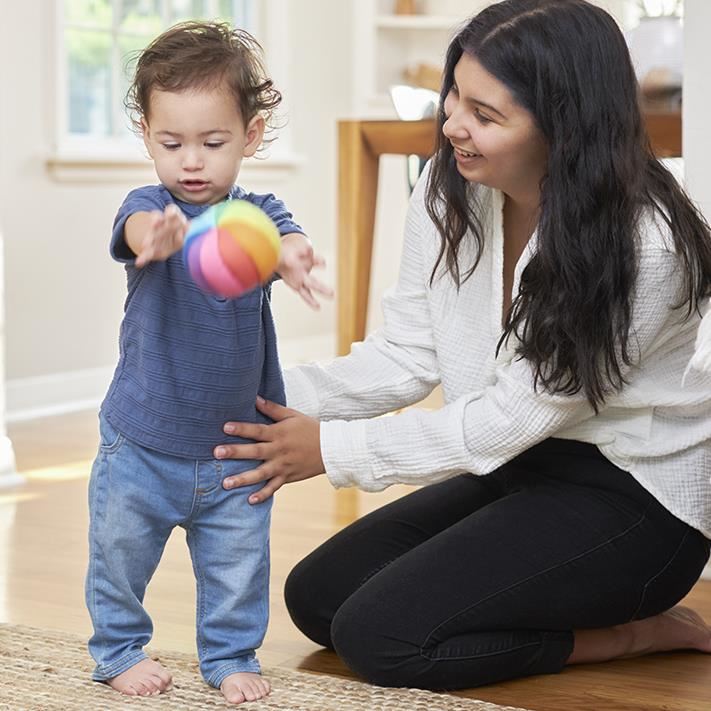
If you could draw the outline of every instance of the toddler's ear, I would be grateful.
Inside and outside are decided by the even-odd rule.
[[[151,159],[153,159],[150,143],[150,129],[144,117],[141,117],[141,125],[143,142],[147,152]]]
[[[244,157],[250,157],[254,155],[262,142],[265,130],[265,122],[263,116],[259,115],[255,115],[248,124],[245,130],[245,145],[243,153]]]

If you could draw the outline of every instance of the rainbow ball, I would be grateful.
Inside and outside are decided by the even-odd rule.
[[[183,260],[186,268],[195,283],[203,290],[227,298],[235,298],[267,281],[276,269],[280,251],[280,235],[275,225],[265,212],[253,204],[243,200],[230,200],[211,207],[189,223],[183,246]]]

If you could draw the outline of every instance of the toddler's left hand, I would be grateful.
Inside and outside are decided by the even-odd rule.
[[[315,254],[309,240],[303,235],[299,233],[290,233],[282,237],[280,258],[276,270],[286,284],[296,291],[309,306],[316,310],[320,309],[320,303],[316,300],[315,293],[328,298],[332,298],[333,290],[311,274],[311,270],[315,267],[322,267],[326,264],[323,258]]]

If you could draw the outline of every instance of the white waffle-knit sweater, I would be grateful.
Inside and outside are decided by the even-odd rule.
[[[671,310],[680,295],[681,267],[662,221],[649,215],[641,226],[640,262],[632,317],[633,345],[638,344],[636,365],[624,371],[628,382],[619,393],[609,397],[597,416],[581,394],[570,396],[534,390],[531,364],[513,358],[512,347],[495,354],[501,331],[503,300],[503,196],[500,192],[479,187],[485,242],[481,260],[473,275],[458,290],[447,276],[428,282],[439,249],[439,237],[423,206],[427,171],[413,193],[407,215],[405,241],[397,284],[383,298],[384,326],[363,342],[354,344],[350,354],[326,364],[301,365],[286,372],[288,405],[321,420],[321,450],[328,477],[335,487],[355,486],[368,491],[377,491],[395,483],[423,484],[437,482],[463,472],[487,474],[547,437],[569,438],[595,444],[610,461],[633,476],[676,516],[711,538],[711,376],[690,369],[682,386],[682,377],[693,352],[699,319],[696,315],[684,321],[685,310]],[[390,417],[374,417],[416,402],[426,396],[440,382],[446,404],[437,411],[411,409]],[[515,294],[521,271],[535,249],[535,233],[516,267]],[[472,239],[461,244],[462,264],[472,263]]]

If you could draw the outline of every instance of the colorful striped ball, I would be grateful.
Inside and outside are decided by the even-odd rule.
[[[183,246],[183,258],[185,266],[195,283],[204,291],[228,298],[236,298],[268,280],[276,269],[280,250],[280,235],[275,225],[265,212],[253,204],[243,200],[231,200],[213,206],[189,223]]]

